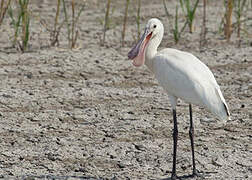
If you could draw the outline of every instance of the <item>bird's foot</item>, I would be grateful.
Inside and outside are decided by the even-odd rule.
[[[171,180],[176,180],[177,178],[177,177],[176,173],[172,173]]]

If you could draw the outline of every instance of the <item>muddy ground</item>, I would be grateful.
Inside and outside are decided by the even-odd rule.
[[[67,49],[66,27],[61,30],[59,47],[49,47],[50,34],[36,20],[32,21],[32,38],[30,42],[29,52],[22,54],[11,48],[10,38],[13,32],[10,27],[8,17],[0,29],[0,157],[0,178],[11,179],[165,179],[170,177],[172,165],[172,114],[168,98],[151,73],[146,67],[136,68],[127,59],[127,53],[133,44],[136,33],[136,27],[133,15],[135,9],[130,5],[129,22],[126,34],[126,44],[124,48],[120,47],[121,28],[123,13],[123,2],[117,1],[113,4],[112,25],[108,31],[105,46],[100,46],[101,32],[102,26],[100,22],[104,15],[105,1],[95,1],[88,3],[78,25],[80,36],[77,49],[71,50]],[[190,34],[186,31],[178,45],[174,44],[163,8],[162,1],[149,1],[145,0],[142,8],[141,29],[150,17],[158,17],[165,23],[166,33],[160,48],[172,47],[193,53],[209,66],[215,75],[229,106],[231,114],[231,120],[224,125],[219,123],[215,117],[200,107],[193,106],[193,113],[195,124],[195,137],[196,159],[197,168],[204,173],[204,179],[252,179],[252,68],[252,56],[251,37],[244,35],[241,41],[241,48],[237,47],[236,34],[228,44],[217,31],[220,20],[216,21],[223,11],[221,2],[210,2],[208,8],[209,15],[208,22],[207,46],[199,49],[199,38],[201,19],[202,5],[200,4],[199,11],[195,22],[196,26],[195,33]],[[185,177],[191,173],[191,156],[188,129],[189,122],[188,105],[179,100],[178,110],[179,136],[177,158],[177,171],[179,176]],[[45,1],[33,1],[32,7],[33,11],[49,24],[53,23],[55,11],[55,2]],[[170,13],[174,11],[176,3],[172,1],[168,6]],[[252,29],[250,24],[248,32]]]

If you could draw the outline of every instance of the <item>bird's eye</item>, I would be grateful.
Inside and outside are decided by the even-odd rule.
[[[156,28],[156,25],[154,25],[153,28]]]

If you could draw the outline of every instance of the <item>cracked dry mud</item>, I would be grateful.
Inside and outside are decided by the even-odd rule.
[[[134,16],[130,14],[126,40],[127,47],[120,48],[120,24],[107,32],[107,42],[105,48],[99,45],[99,39],[102,26],[98,22],[97,17],[103,17],[104,2],[87,3],[89,4],[80,19],[80,30],[79,49],[72,51],[64,47],[68,43],[63,30],[60,40],[62,48],[45,47],[48,42],[48,33],[42,30],[39,37],[40,41],[31,41],[31,52],[21,54],[12,52],[8,47],[9,40],[7,39],[9,31],[0,28],[0,33],[6,35],[0,37],[0,121],[0,178],[19,179],[158,179],[170,178],[172,163],[172,115],[168,97],[146,67],[134,68],[127,59],[127,53],[132,45],[135,28]],[[232,116],[230,121],[224,125],[219,123],[215,117],[201,108],[193,106],[193,113],[195,124],[195,139],[196,161],[197,168],[205,174],[205,179],[252,179],[252,120],[252,49],[248,42],[252,40],[245,36],[239,49],[234,42],[229,44],[219,39],[214,30],[216,16],[215,11],[216,3],[209,2],[209,10],[213,17],[209,17],[208,47],[199,49],[200,15],[195,20],[199,25],[194,34],[186,34],[178,45],[173,45],[171,33],[167,33],[169,24],[165,23],[166,33],[160,48],[171,46],[180,49],[193,53],[209,66],[215,75],[229,106]],[[188,105],[179,100],[178,111],[179,134],[177,158],[177,171],[179,176],[189,175],[191,171],[191,156],[188,129],[189,120]],[[167,22],[161,1],[147,2],[143,3],[142,16],[142,28],[149,17],[159,17],[163,22]],[[40,6],[48,11],[42,11],[34,1],[33,8],[39,12],[43,18],[50,22],[54,14],[51,7],[57,2],[43,1]],[[123,16],[120,8],[116,8],[113,18],[115,22]],[[42,28],[34,22],[33,26],[35,35]],[[174,1],[169,6],[171,13],[175,6]],[[114,7],[119,7],[122,2],[118,2]],[[7,21],[3,26],[8,27]]]

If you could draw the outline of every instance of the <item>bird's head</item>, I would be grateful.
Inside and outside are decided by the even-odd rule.
[[[144,32],[141,37],[139,41],[136,44],[131,50],[128,54],[128,58],[133,60],[133,65],[136,66],[140,66],[144,64],[145,58],[145,52],[146,48],[152,40],[156,45],[155,49],[160,43],[161,42],[164,30],[164,28],[162,22],[156,18],[151,18],[147,23]]]

